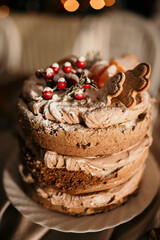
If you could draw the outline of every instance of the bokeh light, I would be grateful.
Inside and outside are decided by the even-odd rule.
[[[67,11],[72,12],[76,11],[79,7],[79,5],[78,1],[74,0],[66,0],[64,3],[64,7]]]
[[[116,1],[117,0],[88,0],[88,1],[90,5],[93,9],[99,10],[106,6],[109,7],[114,5]],[[64,7],[67,11],[72,12],[76,11],[79,7],[80,6],[79,2],[81,1],[77,0],[60,0]]]
[[[9,7],[5,5],[1,6],[0,7],[0,18],[4,18],[8,17],[9,13]]]
[[[104,0],[105,4],[105,6],[109,6],[107,7],[114,5],[115,4],[115,0]]]
[[[105,5],[105,4],[104,0],[90,0],[90,3],[91,7],[98,10],[103,8]]]
[[[64,3],[68,0],[61,0],[61,2],[64,6]]]

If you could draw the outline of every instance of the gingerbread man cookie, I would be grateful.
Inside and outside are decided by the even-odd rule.
[[[136,98],[137,94],[142,92],[148,89],[150,82],[149,78],[151,71],[151,66],[147,63],[142,63],[138,65],[132,70],[128,70],[125,74],[126,78],[124,83],[123,86],[123,90],[117,98],[119,100],[127,107],[131,109],[136,105]]]
[[[119,96],[123,89],[123,85],[125,81],[125,74],[121,72],[118,73],[112,77],[108,78],[103,87],[99,90],[101,95],[104,100],[105,97],[107,101],[107,105],[110,105],[111,101],[111,99],[116,97]]]

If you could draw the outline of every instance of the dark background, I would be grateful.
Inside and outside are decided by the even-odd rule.
[[[116,0],[116,3],[111,7],[105,7],[101,10],[99,11],[92,9],[89,3],[89,0],[79,0],[80,6],[78,10],[74,13],[71,14],[86,14],[91,13],[98,14],[104,11],[108,11],[113,8],[121,8],[134,11],[135,12],[139,13],[147,17],[149,17],[153,15],[156,10],[156,2],[159,0]],[[28,12],[40,13],[44,12],[60,14],[69,14],[63,7],[60,0],[15,0],[17,1],[11,0],[0,0],[0,5],[8,5],[11,9],[11,11]]]

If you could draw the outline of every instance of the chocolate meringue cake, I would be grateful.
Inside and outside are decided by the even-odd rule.
[[[117,207],[128,200],[129,196],[136,192],[140,185],[145,167],[145,162],[152,142],[151,131],[152,112],[154,101],[146,90],[149,86],[149,77],[151,70],[150,64],[144,63],[138,63],[137,58],[133,55],[124,55],[109,62],[97,59],[86,59],[83,57],[70,56],[54,63],[45,70],[37,70],[35,75],[26,80],[23,85],[22,94],[18,100],[19,135],[20,149],[20,159],[19,168],[22,178],[27,184],[27,188],[30,195],[35,201],[44,207],[68,214],[78,216],[87,215],[106,211]]]

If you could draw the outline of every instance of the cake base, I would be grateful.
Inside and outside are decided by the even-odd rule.
[[[132,219],[143,211],[151,202],[156,194],[158,190],[159,184],[159,172],[158,167],[154,159],[151,154],[147,160],[147,165],[144,174],[139,192],[135,197],[131,198],[123,205],[108,212],[101,214],[94,215],[77,218],[64,214],[63,214],[43,208],[30,199],[30,198],[23,190],[22,185],[22,181],[17,169],[18,163],[18,153],[16,151],[12,153],[10,159],[8,159],[6,167],[4,171],[3,178],[4,188],[9,199],[17,210],[21,212],[25,216],[31,220],[31,221],[46,227],[52,229],[63,232],[72,232],[79,233],[100,231],[116,226],[120,224],[128,221]]]
[[[138,188],[143,175],[144,169],[144,163],[131,178],[119,186],[113,187],[106,191],[102,191],[84,194],[77,195],[73,195],[68,193],[63,193],[52,188],[46,187],[48,188],[42,188],[35,185],[37,183],[33,183],[34,189],[33,187],[31,191],[31,183],[28,187],[29,191],[28,192],[32,199],[39,203],[44,207],[72,215],[80,216],[84,215],[88,215],[92,214],[106,211],[117,207],[127,201],[128,197],[134,193]]]
[[[120,201],[115,204],[109,205],[111,206],[106,206],[98,208],[86,208],[86,209],[82,207],[82,208],[77,209],[75,208],[71,208],[69,209],[63,206],[57,205],[53,205],[49,200],[45,199],[38,195],[34,192],[32,196],[33,200],[37,202],[40,205],[45,208],[46,208],[59,212],[67,214],[78,217],[86,215],[88,215],[105,212],[117,207],[123,204],[128,200],[129,196],[124,198]],[[132,194],[136,194],[137,192],[138,191],[134,191],[136,192]]]

